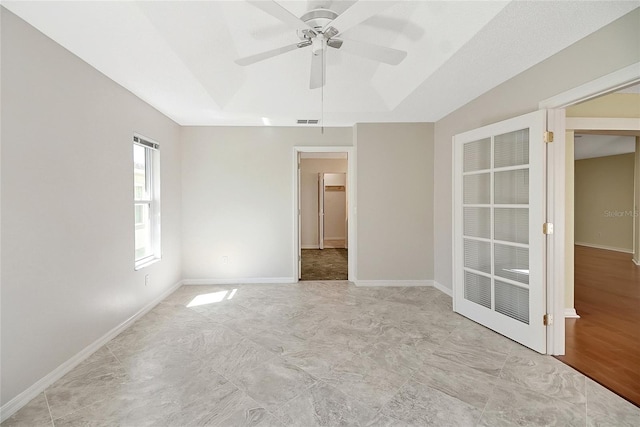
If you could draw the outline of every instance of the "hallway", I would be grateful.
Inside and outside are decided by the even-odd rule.
[[[314,249],[308,249],[302,250],[302,268],[301,281],[307,281],[345,280],[348,280],[348,253],[347,249],[331,248],[327,248],[322,250]]]

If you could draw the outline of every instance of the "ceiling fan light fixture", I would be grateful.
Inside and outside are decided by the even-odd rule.
[[[330,39],[338,34],[340,32],[334,27],[330,26],[323,32],[324,36],[328,39]]]
[[[336,39],[330,39],[328,40],[327,41],[327,45],[330,47],[338,49],[342,46],[343,42],[342,40]]]
[[[315,56],[322,54],[326,47],[326,39],[322,36],[318,36],[312,39],[312,51]]]

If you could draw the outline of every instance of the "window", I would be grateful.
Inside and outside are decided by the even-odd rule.
[[[134,174],[134,190],[135,254],[135,268],[139,269],[161,258],[160,243],[160,177],[159,148],[158,144],[138,136],[134,136],[133,152]]]

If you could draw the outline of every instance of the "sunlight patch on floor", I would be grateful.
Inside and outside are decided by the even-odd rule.
[[[196,296],[187,306],[188,308],[198,306],[204,305],[221,302],[226,299],[229,300],[233,298],[237,291],[237,289],[232,289],[234,290],[228,291],[223,290],[211,293],[203,294]]]

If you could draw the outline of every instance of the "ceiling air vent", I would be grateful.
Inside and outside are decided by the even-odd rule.
[[[298,119],[297,122],[297,124],[318,124],[319,120],[317,119]]]

